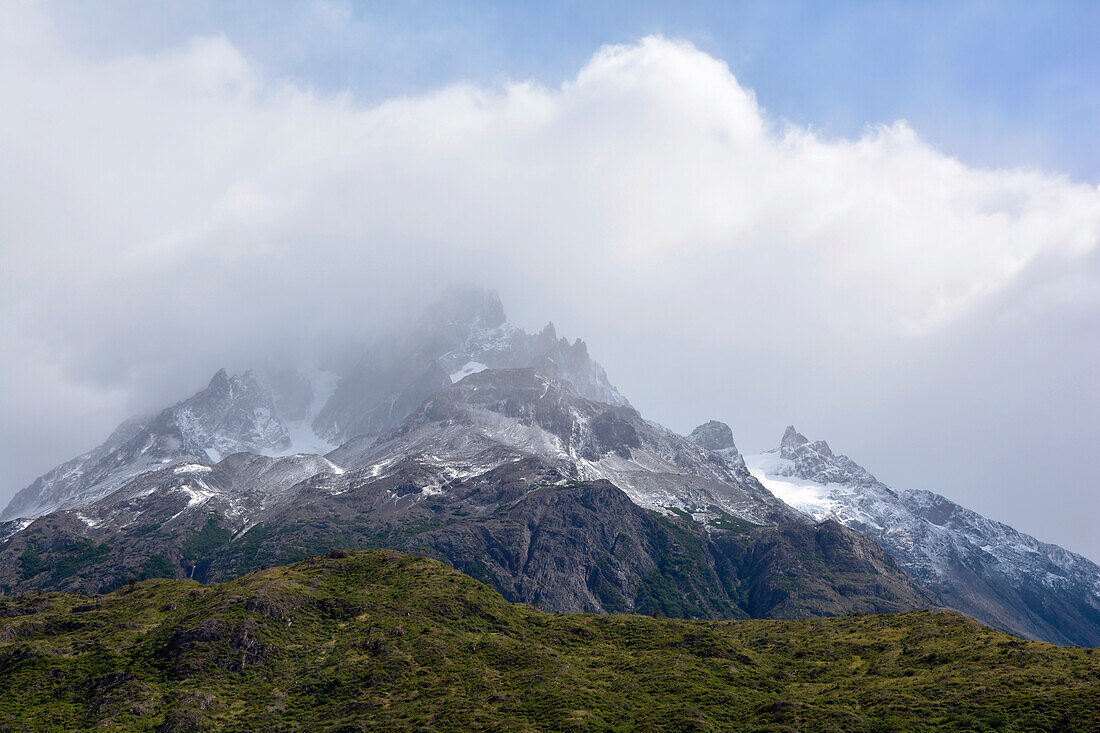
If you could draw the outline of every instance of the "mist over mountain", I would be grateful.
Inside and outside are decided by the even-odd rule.
[[[652,612],[691,617],[806,616],[948,607],[1018,635],[1065,644],[1100,645],[1100,566],[1055,545],[1046,544],[928,491],[895,492],[854,461],[788,427],[777,450],[743,456],[727,423],[712,419],[683,436],[643,416],[613,384],[582,341],[559,338],[552,323],[531,334],[508,322],[500,298],[487,290],[453,290],[324,369],[301,367],[272,372],[215,373],[205,389],[152,415],[126,420],[102,445],[45,473],[18,493],[0,516],[0,586],[8,592],[47,589],[104,593],[135,577],[188,577],[206,582],[337,548],[390,547],[438,557],[496,587],[505,597],[555,611]]]

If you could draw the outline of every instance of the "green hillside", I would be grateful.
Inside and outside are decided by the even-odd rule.
[[[0,730],[109,728],[127,730],[389,730],[393,729],[899,731],[949,730],[1100,731],[1100,651],[1025,642],[946,611],[791,621],[770,620],[698,622],[645,617],[550,614],[507,603],[493,590],[442,564],[386,550],[311,559],[296,565],[263,570],[220,585],[152,579],[104,596],[28,595],[0,599]]]

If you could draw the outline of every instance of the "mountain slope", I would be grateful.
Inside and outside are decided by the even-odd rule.
[[[322,558],[258,572],[227,584],[203,585],[186,581],[153,581],[95,599],[58,595],[0,598],[0,727],[14,730],[47,729],[202,730],[590,729],[871,731],[1020,730],[1092,731],[1100,725],[1100,659],[1095,652],[1022,641],[946,611],[798,621],[687,622],[644,617],[547,614],[509,604],[491,590],[442,564],[389,551]]]
[[[1100,646],[1100,567],[1085,558],[1029,536],[928,491],[893,491],[848,457],[834,454],[825,441],[811,442],[789,426],[778,450],[745,459],[754,475],[777,496],[816,519],[834,519],[876,540],[917,582],[934,593],[942,603],[993,626],[1028,637],[1069,644]]]

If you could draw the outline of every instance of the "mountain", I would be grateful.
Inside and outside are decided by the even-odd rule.
[[[582,342],[559,339],[552,324],[532,335],[509,323],[496,296],[477,290],[451,293],[381,338],[351,350],[352,358],[320,360],[326,367],[231,375],[220,370],[201,392],[150,417],[126,421],[103,445],[45,474],[17,495],[0,520],[0,591],[107,592],[138,578],[186,577],[210,583],[340,548],[394,548],[440,559],[496,587],[507,599],[557,611],[636,612],[700,618],[791,617],[913,610],[945,605],[1021,635],[1063,643],[1100,645],[1096,565],[1054,546],[1044,544],[926,492],[894,492],[848,458],[789,430],[779,451],[745,460],[727,424],[711,420],[684,437],[642,417],[611,383]]]
[[[337,552],[291,566],[258,571],[226,584],[203,585],[185,580],[141,582],[104,596],[32,595],[0,599],[0,728],[7,730],[250,730],[610,730],[1093,731],[1100,728],[1100,658],[1092,651],[1023,641],[947,611],[789,621],[695,622],[627,615],[603,616],[550,614],[507,602],[492,590],[443,564],[390,551]]]
[[[616,406],[629,404],[609,382],[602,367],[589,357],[585,343],[557,338],[552,324],[532,336],[506,321],[500,299],[485,290],[459,290],[428,306],[422,315],[396,333],[363,346],[350,366],[323,370],[288,369],[261,376],[251,371],[230,377],[221,369],[203,390],[156,415],[125,421],[102,445],[47,472],[16,494],[0,516],[0,522],[10,522],[92,503],[141,473],[180,462],[208,463],[240,451],[275,456],[297,453],[326,453],[353,436],[375,435],[396,425],[417,408],[424,399],[467,374],[491,367],[534,367],[546,375],[568,381],[581,394]]]
[[[797,616],[928,608],[934,602],[868,539],[835,523],[814,524],[772,496],[744,468],[643,420],[632,408],[588,401],[571,386],[527,369],[488,369],[470,375],[432,396],[399,426],[376,438],[353,439],[328,455],[273,458],[238,453],[212,465],[185,463],[147,473],[92,504],[40,517],[0,547],[0,584],[10,592],[49,588],[90,593],[118,587],[133,577],[186,576],[206,581],[228,579],[257,568],[296,560],[337,547],[391,547],[439,558],[490,583],[509,599],[557,611],[630,611],[692,617]]]
[[[811,442],[789,426],[778,449],[745,459],[751,472],[778,497],[817,520],[833,519],[877,541],[920,585],[934,593],[941,603],[988,624],[1030,638],[1090,646],[1100,646],[1100,567],[1087,559],[1055,545],[1045,543],[928,491],[894,491],[846,456],[834,454],[826,441]]]
[[[744,466],[744,462],[735,444],[731,428],[725,423],[715,420],[711,420],[698,426],[687,436],[688,440],[723,457],[727,462],[739,466]]]

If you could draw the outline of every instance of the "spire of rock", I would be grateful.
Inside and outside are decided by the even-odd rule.
[[[208,388],[228,385],[228,377],[226,369],[223,367],[215,373],[208,384]]]
[[[809,443],[808,439],[796,430],[793,425],[788,425],[783,435],[780,446],[780,451],[783,458],[791,458],[788,454],[796,452],[800,447]]]
[[[732,430],[727,424],[716,420],[711,420],[698,426],[687,436],[690,441],[706,449],[714,451],[729,450],[736,451]]]

